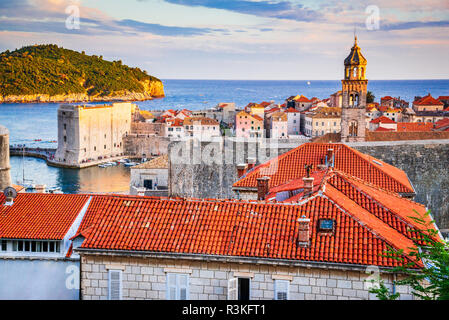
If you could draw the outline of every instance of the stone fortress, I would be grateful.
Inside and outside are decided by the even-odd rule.
[[[110,158],[119,157],[124,155],[123,137],[130,133],[131,129],[131,116],[135,106],[128,102],[110,104],[108,105],[74,105],[62,104],[58,110],[58,147],[53,161],[68,165],[77,165]]]

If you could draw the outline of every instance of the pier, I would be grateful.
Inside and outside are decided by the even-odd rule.
[[[47,165],[56,167],[67,168],[79,169],[94,166],[105,163],[122,159],[140,159],[140,157],[126,155],[115,157],[105,158],[97,160],[93,160],[81,163],[75,164],[70,164],[57,161],[54,160],[54,156],[56,152],[56,148],[35,148],[23,146],[10,146],[10,156],[21,156],[38,158],[42,159],[46,161]]]

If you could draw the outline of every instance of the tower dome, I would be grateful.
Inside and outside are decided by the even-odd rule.
[[[345,70],[345,79],[350,80],[365,80],[365,71],[367,63],[366,58],[362,55],[361,50],[357,43],[357,37],[355,36],[354,44],[348,57],[344,60]]]

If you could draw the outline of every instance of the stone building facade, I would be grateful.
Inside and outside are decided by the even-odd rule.
[[[55,161],[70,165],[75,165],[89,161],[94,161],[117,156],[121,156],[124,152],[123,143],[123,137],[131,132],[132,113],[133,105],[130,103],[114,103],[111,105],[72,105],[62,104],[58,110],[58,147],[55,156]]]
[[[272,300],[278,298],[279,287],[287,288],[286,297],[291,300],[358,300],[377,299],[374,295],[369,292],[370,280],[380,277],[391,290],[401,293],[401,299],[412,299],[410,288],[405,286],[399,286],[393,287],[394,274],[383,272],[375,273],[379,270],[375,267],[348,268],[327,266],[319,268],[310,264],[286,265],[260,262],[225,261],[209,261],[203,256],[204,261],[192,260],[178,258],[158,258],[149,256],[101,255],[92,255],[83,253],[81,261],[81,298],[85,300],[106,300],[110,298],[110,271],[118,271],[121,275],[121,298],[125,300],[156,299],[169,299],[167,279],[169,274],[187,275],[186,298],[190,300],[223,300],[230,299],[229,294],[230,283],[231,279],[249,279],[249,299],[254,300]]]

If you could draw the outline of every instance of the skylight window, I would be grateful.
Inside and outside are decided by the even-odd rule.
[[[330,219],[321,219],[320,218],[318,228],[319,226],[319,231],[328,232],[332,232],[334,228],[334,220]]]

